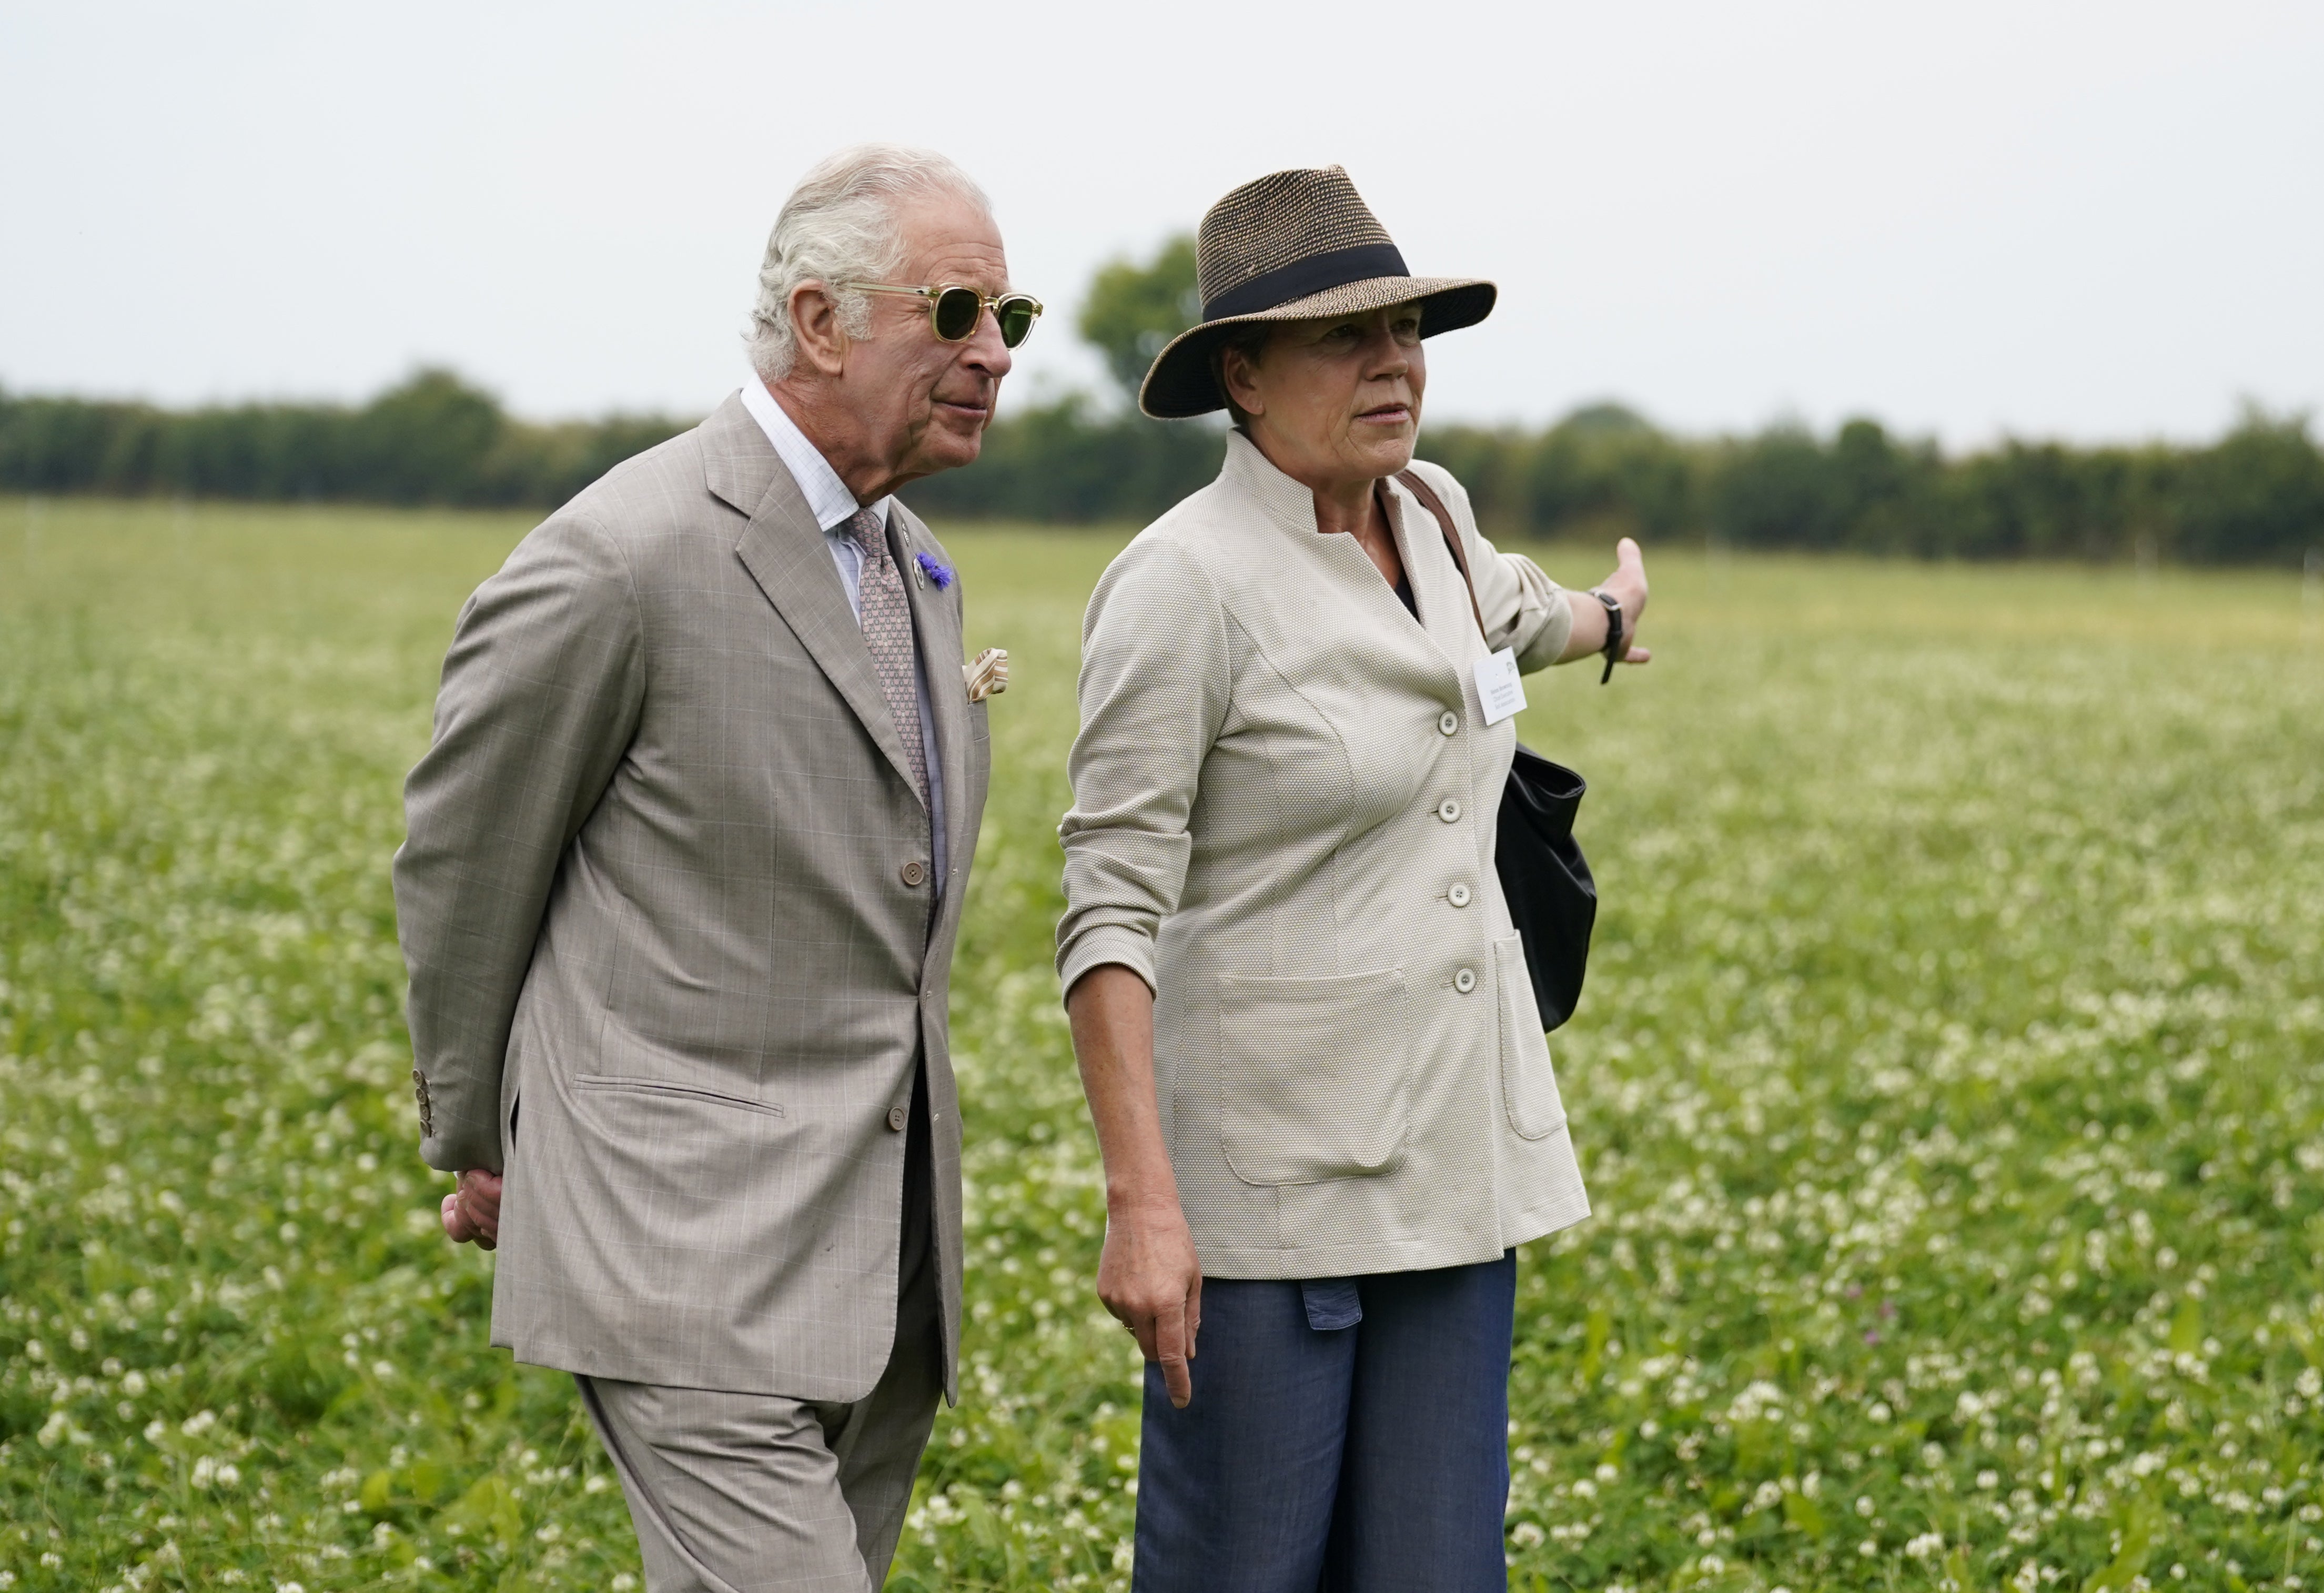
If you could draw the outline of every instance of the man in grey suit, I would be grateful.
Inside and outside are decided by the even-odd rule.
[[[769,239],[749,342],[756,378],[697,428],[616,468],[535,529],[463,608],[446,663],[431,749],[411,773],[395,878],[425,1160],[459,1177],[442,1215],[450,1238],[499,1247],[491,1342],[573,1375],[624,1486],[653,1593],[876,1588],[884,1579],[939,1395],[955,1396],[962,1267],[958,1101],[947,1054],[948,971],[988,778],[986,707],[964,678],[961,589],[942,547],[890,493],[908,481],[972,462],[1037,302],[1010,292],[1003,248],[982,194],[941,156],[870,145],[826,160],[789,197]]]

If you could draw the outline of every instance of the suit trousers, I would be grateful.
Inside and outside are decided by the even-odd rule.
[[[905,1165],[896,1331],[886,1370],[870,1395],[851,1404],[818,1402],[576,1377],[581,1395],[620,1478],[639,1539],[649,1593],[862,1593],[881,1587],[900,1534],[917,1470],[943,1390],[939,1287],[933,1246],[931,1160],[925,1071],[915,1082]]]
[[[1509,1480],[1506,1429],[1516,1273],[1514,1250],[1496,1261],[1448,1268],[1314,1281],[1204,1279],[1192,1400],[1184,1411],[1170,1406],[1158,1367],[1149,1366],[1145,1385],[1132,1588],[1137,1593],[1497,1593],[1507,1588],[1504,1515]]]

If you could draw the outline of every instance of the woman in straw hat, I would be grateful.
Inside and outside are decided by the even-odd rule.
[[[1228,408],[1235,420],[1221,476],[1143,531],[1105,573],[1086,614],[1058,964],[1106,1171],[1109,1218],[1098,1291],[1148,1359],[1133,1586],[1140,1591],[1503,1588],[1507,1385],[1517,1246],[1582,1220],[1588,1208],[1520,943],[1494,872],[1495,814],[1514,757],[1517,673],[1601,652],[1630,660],[1647,587],[1635,543],[1598,593],[1570,593],[1480,536],[1459,483],[1413,456],[1425,378],[1424,338],[1482,320],[1497,294],[1486,281],[1414,277],[1342,170],[1276,171],[1230,193],[1204,217],[1197,245],[1204,319],[1158,355],[1139,395],[1147,414],[1173,419]]]

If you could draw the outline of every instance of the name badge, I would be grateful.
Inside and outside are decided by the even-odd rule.
[[[1486,725],[1495,725],[1513,716],[1527,706],[1524,685],[1512,649],[1503,648],[1476,661],[1475,675]]]

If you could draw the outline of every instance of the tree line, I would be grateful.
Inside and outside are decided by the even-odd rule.
[[[256,403],[171,410],[143,403],[0,393],[0,490],[20,493],[548,508],[565,502],[612,466],[684,429],[693,422],[660,416],[616,416],[598,420],[539,424],[508,417],[495,399],[446,370],[424,369],[364,405]]]
[[[1626,530],[1661,541],[1950,558],[2052,558],[2289,564],[2324,546],[2324,458],[2305,416],[2273,417],[2254,409],[2216,443],[2085,447],[2015,440],[1958,456],[1856,419],[1827,436],[1794,425],[1729,438],[1677,437],[1618,404],[1581,408],[1546,428],[1428,426],[1419,450],[1462,480],[1489,535],[1525,538]],[[508,416],[493,398],[444,370],[424,370],[363,406],[276,403],[167,410],[145,404],[0,393],[0,492],[553,508],[613,466],[691,424],[659,415],[540,425]],[[1192,242],[1177,237],[1147,261],[1115,261],[1096,275],[1077,327],[1102,355],[1116,394],[1069,393],[997,419],[975,465],[916,483],[905,496],[926,515],[1065,524],[1148,520],[1215,475],[1225,443],[1218,424],[1149,421],[1134,412],[1135,386],[1154,353],[1198,313]]]

